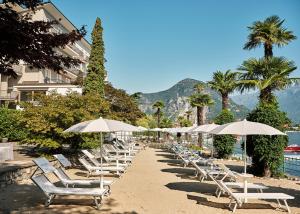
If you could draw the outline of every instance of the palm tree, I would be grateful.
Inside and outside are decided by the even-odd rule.
[[[258,89],[260,92],[259,98],[261,103],[269,104],[274,103],[275,99],[272,93],[276,90],[281,90],[297,82],[299,82],[300,78],[293,78],[289,76],[297,67],[295,66],[293,61],[289,61],[282,57],[273,57],[271,58],[262,58],[258,59],[252,58],[244,62],[238,69],[246,72],[240,75],[240,81],[241,85],[239,87],[241,91],[252,89]]]
[[[197,93],[190,96],[190,103],[192,107],[196,107],[197,109],[197,125],[203,125],[204,123],[204,107],[206,106],[210,106],[214,104],[214,102],[209,94],[199,93]],[[199,146],[203,147],[202,146],[202,136],[203,135],[199,134],[198,139]]]
[[[279,47],[286,45],[291,41],[296,39],[296,36],[292,34],[294,33],[291,31],[289,31],[281,25],[285,22],[282,20],[277,16],[271,16],[262,21],[257,21],[252,24],[253,25],[247,28],[250,30],[250,34],[248,36],[248,40],[244,46],[244,49],[249,50],[253,49],[262,45],[263,43],[264,47],[264,53],[265,57],[272,57],[273,55],[273,46],[276,45]]]
[[[236,72],[232,72],[229,70],[228,70],[224,73],[223,73],[220,71],[215,72],[213,75],[213,80],[208,82],[208,85],[214,90],[220,93],[222,98],[222,108],[223,110],[228,109],[229,105],[229,94],[233,92],[237,87],[237,81],[238,73]]]
[[[198,93],[200,94],[194,94],[190,96],[190,103],[192,107],[196,107],[197,109],[197,125],[203,125],[204,123],[204,107],[206,106],[210,106],[214,104],[214,102],[209,94],[202,94]]]
[[[202,82],[200,82],[194,85],[194,89],[196,93],[200,93],[204,91],[205,87],[205,84]]]
[[[165,107],[164,103],[162,103],[164,102],[159,100],[155,102],[152,106],[153,109],[156,109],[156,112],[154,113],[157,117],[157,127],[160,127],[160,119],[162,114],[161,109]]]

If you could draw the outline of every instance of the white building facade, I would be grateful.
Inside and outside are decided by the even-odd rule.
[[[89,43],[84,38],[72,44],[67,45],[64,49],[57,49],[56,51],[61,54],[75,58],[80,60],[80,65],[72,68],[64,68],[62,71],[58,73],[48,69],[41,69],[31,68],[31,66],[21,61],[18,65],[12,66],[17,74],[17,78],[0,74],[0,101],[34,101],[34,93],[43,93],[48,94],[49,92],[54,90],[58,93],[65,94],[70,91],[74,91],[81,93],[82,89],[78,86],[71,84],[76,80],[78,75],[82,72],[84,77],[86,75],[87,67],[91,48]],[[60,33],[68,33],[77,28],[55,7],[54,3],[48,2],[37,7],[35,12],[32,16],[33,21],[41,20],[48,21],[54,20],[59,21],[57,25],[53,26],[52,31]],[[17,6],[16,10],[21,13],[25,13],[29,11]]]

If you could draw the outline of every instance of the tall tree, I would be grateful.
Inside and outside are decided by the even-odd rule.
[[[41,69],[47,68],[55,71],[59,73],[63,70],[64,67],[71,67],[80,63],[79,59],[75,59],[58,53],[55,49],[59,48],[63,48],[68,44],[72,44],[76,41],[82,39],[86,32],[83,26],[78,30],[74,30],[69,33],[56,33],[50,30],[52,26],[60,23],[57,21],[45,21],[41,20],[37,21],[32,21],[32,15],[35,11],[36,7],[44,1],[41,0],[4,0],[0,8],[0,73],[16,77],[16,73],[12,66],[22,61],[36,68]],[[19,13],[14,9],[18,5],[28,9],[28,13]]]
[[[218,71],[213,74],[213,78],[212,81],[209,81],[208,84],[212,89],[220,93],[222,98],[222,109],[224,110],[229,108],[229,94],[233,92],[237,87],[237,81],[238,73],[236,72],[232,72],[229,70],[228,69],[225,73]]]
[[[165,106],[163,102],[164,101],[162,101],[159,100],[155,102],[152,106],[153,109],[156,109],[155,115],[157,118],[157,127],[160,127],[160,121],[162,114],[162,110]]]
[[[278,16],[271,16],[262,21],[257,21],[252,24],[253,25],[248,27],[250,33],[248,36],[248,40],[244,46],[244,49],[249,50],[253,49],[262,45],[263,43],[264,47],[264,53],[265,57],[272,57],[273,55],[273,46],[276,45],[279,47],[286,45],[291,41],[296,39],[296,37],[293,33],[293,32],[288,30],[284,27],[282,26],[285,20],[281,20]]]
[[[192,107],[196,107],[197,109],[197,125],[203,125],[205,121],[204,120],[204,109],[206,106],[210,106],[214,104],[214,102],[209,94],[200,93],[196,93],[196,94],[191,95],[189,99],[190,99],[190,103]],[[202,146],[202,136],[203,135],[199,134],[198,139],[199,146],[203,147]]]
[[[96,93],[102,95],[100,96],[104,96],[104,83],[106,75],[105,66],[105,61],[104,55],[105,51],[103,39],[103,29],[101,25],[101,21],[99,17],[97,17],[92,33],[92,42],[91,51],[87,73],[88,73],[86,79],[85,77],[84,86],[84,93]]]
[[[145,115],[138,107],[137,103],[133,100],[131,96],[127,94],[124,90],[114,88],[110,83],[106,83],[104,89],[105,87],[105,98],[110,104],[110,113],[111,111],[110,117],[114,119],[125,121],[135,125],[137,120],[145,116]]]
[[[240,75],[240,83],[241,83],[239,87],[242,92],[249,89],[258,89],[260,92],[259,98],[261,103],[270,104],[274,103],[275,99],[273,92],[276,90],[281,90],[299,81],[299,78],[294,77],[290,77],[291,73],[297,69],[293,61],[289,61],[282,57],[273,57],[271,58],[262,58],[258,59],[252,58],[243,62],[243,63],[238,69],[245,72]]]
[[[209,94],[204,94],[198,93],[190,96],[190,103],[192,107],[196,107],[197,109],[197,125],[203,125],[205,121],[204,120],[204,109],[206,106],[210,106],[214,104],[214,102]]]

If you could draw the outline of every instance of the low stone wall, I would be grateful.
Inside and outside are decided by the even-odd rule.
[[[23,181],[29,179],[36,170],[37,169],[36,165],[32,162],[33,163],[30,163],[22,165],[8,165],[1,168],[0,169],[0,190],[8,186],[8,185],[18,183]],[[56,162],[57,161],[52,161],[52,164],[55,164]]]

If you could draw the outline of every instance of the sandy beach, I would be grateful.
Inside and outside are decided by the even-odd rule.
[[[116,180],[112,187],[112,194],[104,199],[102,207],[100,211],[95,209],[91,198],[85,197],[57,197],[48,209],[44,207],[44,202],[45,198],[42,192],[29,180],[18,184],[14,184],[9,186],[0,192],[0,213],[7,213],[102,213],[119,214],[150,213],[158,214],[161,213],[171,214],[176,213],[184,213],[188,214],[199,213],[211,214],[222,213],[231,213],[227,207],[229,201],[228,197],[224,196],[218,199],[213,195],[216,188],[212,181],[207,181],[200,183],[194,176],[194,170],[190,167],[184,168],[181,167],[178,160],[174,160],[172,155],[164,150],[148,148],[139,153],[128,170],[120,179],[108,177],[106,178]],[[289,204],[293,213],[300,213],[300,182],[283,179],[275,179],[253,178],[251,182],[262,183],[271,187],[264,192],[283,192],[294,196],[296,200],[290,200]],[[236,213],[254,214],[265,213],[286,213],[280,209],[276,209],[277,205],[276,201],[253,200],[236,211]],[[72,169],[67,172],[74,178],[85,178],[85,174],[78,170]],[[229,165],[236,166],[236,162],[226,163]],[[56,182],[55,178],[51,177],[52,181]]]

